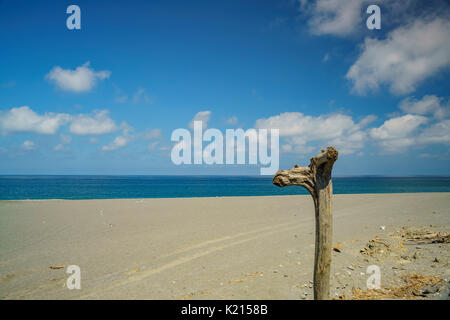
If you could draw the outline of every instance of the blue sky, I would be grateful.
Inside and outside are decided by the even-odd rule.
[[[326,0],[308,1],[240,1],[0,1],[0,174],[259,174],[257,166],[174,166],[170,160],[171,132],[178,128],[188,128],[190,122],[200,112],[206,114],[208,128],[280,128],[280,168],[291,168],[295,163],[307,164],[310,157],[328,145],[335,145],[341,153],[335,168],[335,175],[414,175],[418,174],[449,175],[450,115],[449,93],[450,37],[450,16],[447,1],[376,1],[357,0],[351,1]],[[367,30],[367,8],[371,3],[381,6],[382,30]],[[68,30],[66,9],[71,3],[81,7],[81,30]]]

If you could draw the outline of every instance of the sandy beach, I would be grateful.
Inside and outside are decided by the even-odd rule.
[[[0,201],[0,299],[311,299],[314,250],[314,215],[312,199],[308,196],[193,198],[179,199],[74,200]],[[428,230],[427,233],[450,231],[450,194],[445,193],[407,194],[335,195],[333,199],[334,230],[333,241],[341,249],[333,251],[331,286],[331,297],[352,296],[352,288],[366,289],[366,268],[370,265],[380,265],[382,285],[387,285],[405,275],[413,273],[436,276],[446,280],[450,278],[449,260],[450,256],[449,243],[407,243],[408,230]],[[66,286],[68,265],[78,265],[81,270],[81,290],[69,290]],[[372,251],[369,241],[375,238],[385,245],[385,250]]]

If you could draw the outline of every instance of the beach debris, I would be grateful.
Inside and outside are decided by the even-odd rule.
[[[255,276],[263,274],[263,272],[257,271],[256,272],[245,274],[243,275],[246,277]]]
[[[444,280],[440,277],[428,275],[424,275],[413,273],[401,277],[394,285],[389,287],[383,286],[379,289],[367,289],[365,290],[357,288],[353,288],[351,297],[347,298],[343,295],[340,299],[345,300],[368,300],[391,299],[406,299],[410,300],[417,299],[424,299],[430,294],[437,293],[443,286]]]
[[[63,269],[67,267],[67,265],[58,265],[56,266],[50,266],[49,268],[53,270]]]
[[[245,281],[245,279],[241,279],[237,280],[229,280],[228,283],[231,284],[236,284],[241,283]]]
[[[385,239],[379,238],[378,236],[368,242],[365,247],[363,247],[360,251],[362,254],[371,256],[372,257],[376,257],[376,258],[389,256],[391,252],[391,247],[387,240]]]
[[[343,246],[343,244],[341,243],[337,243],[333,246],[332,250],[333,248],[333,251],[341,253],[339,252],[342,252]]]
[[[405,226],[392,234],[393,237],[402,238],[404,242],[418,244],[446,243],[450,243],[450,232],[434,232],[430,231],[427,227],[407,227]]]
[[[211,291],[209,290],[202,290],[195,292],[191,292],[187,294],[180,297],[178,298],[181,300],[189,299],[195,297],[195,296],[204,295],[210,295],[211,293]]]
[[[273,184],[280,187],[291,186],[301,186],[308,190],[314,201],[315,214],[316,218],[315,239],[314,276],[314,300],[325,300],[329,299],[332,243],[332,214],[331,201],[333,193],[331,179],[333,166],[338,157],[338,151],[333,147],[329,147],[325,150],[321,150],[321,153],[310,159],[310,165],[302,167],[295,165],[293,169],[277,171],[273,179]]]
[[[139,268],[137,269],[131,270],[125,273],[126,275],[130,275],[141,271],[140,270]]]
[[[386,227],[384,226],[380,226],[380,230],[385,231]]]

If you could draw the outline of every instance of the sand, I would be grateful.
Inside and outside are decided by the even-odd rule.
[[[278,197],[247,197],[166,199],[0,201],[0,299],[311,299],[314,244],[314,217],[312,201],[309,196],[282,196]],[[331,285],[330,294],[334,297],[352,295],[352,288],[365,289],[368,265],[380,265],[383,286],[412,272],[449,279],[449,244],[403,244],[398,232],[403,227],[425,227],[435,231],[450,231],[450,193],[424,193],[420,194],[336,195],[333,199],[334,230],[333,241],[342,245],[341,252],[333,252]],[[68,265],[79,265],[81,272],[81,289],[69,290],[66,285]],[[371,255],[360,251],[376,236],[389,242],[388,249]]]

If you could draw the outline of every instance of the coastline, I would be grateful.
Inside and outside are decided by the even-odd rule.
[[[184,197],[164,197],[154,198],[150,197],[126,198],[91,198],[75,199],[53,198],[31,199],[0,199],[0,203],[3,202],[13,202],[54,201],[93,201],[126,200],[136,201],[143,200],[163,200],[186,199],[186,200],[193,199],[224,199],[247,198],[251,199],[258,198],[280,198],[301,197],[305,197],[309,198],[311,196],[308,194],[288,194],[284,195],[263,195],[241,196],[237,195],[229,196],[206,196]],[[389,192],[381,193],[349,193],[333,194],[333,197],[342,196],[360,196],[383,195],[397,195],[401,196],[403,195],[407,196],[418,195],[427,195],[450,194],[450,191],[434,192],[403,192],[395,193]]]

